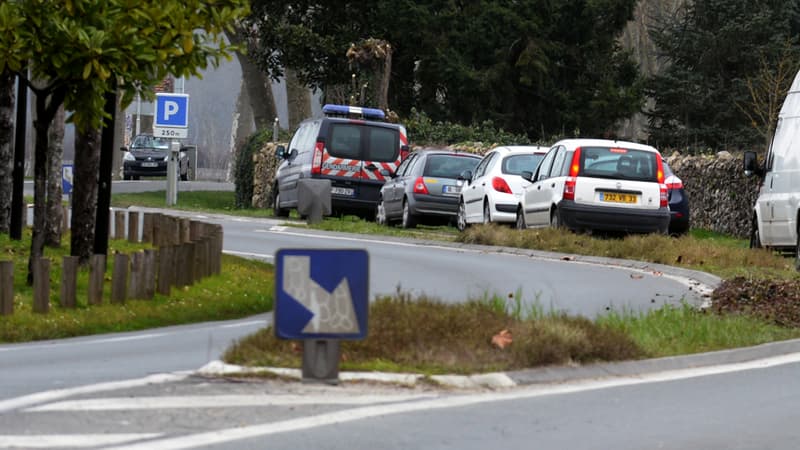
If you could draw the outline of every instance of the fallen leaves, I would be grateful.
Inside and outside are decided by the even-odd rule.
[[[503,329],[497,334],[492,337],[491,342],[493,345],[501,349],[503,349],[511,344],[513,341],[511,332],[507,329]]]

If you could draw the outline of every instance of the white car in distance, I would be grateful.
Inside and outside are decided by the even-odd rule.
[[[525,189],[517,209],[517,228],[522,229],[532,227],[564,227],[577,231],[610,231],[630,233],[667,233],[670,217],[663,164],[660,153],[652,146],[630,142],[592,139],[568,139],[557,142],[549,151],[535,172],[522,175],[532,182]]]
[[[548,147],[532,146],[499,146],[488,151],[474,171],[466,171],[460,178],[463,184],[457,212],[457,228],[462,232],[469,224],[478,223],[501,222],[513,224],[516,219],[516,211],[523,188],[530,183],[519,176],[525,171],[534,172],[548,150]]]

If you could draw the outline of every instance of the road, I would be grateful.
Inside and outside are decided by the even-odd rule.
[[[676,370],[656,365],[639,374],[616,376],[607,368],[583,380],[541,383],[500,389],[439,389],[428,384],[404,387],[348,382],[338,386],[312,385],[280,380],[255,381],[202,377],[193,371],[217,357],[230,342],[268,324],[271,317],[265,315],[237,321],[203,324],[49,342],[0,346],[0,448],[195,448],[256,449],[487,448],[598,449],[685,448],[724,449],[796,448],[800,433],[794,425],[800,418],[800,392],[796,381],[800,375],[800,352],[745,363],[727,364],[722,359],[704,367]],[[392,293],[400,279],[403,290],[434,295],[450,302],[489,292],[501,295],[519,290],[528,302],[590,316],[614,308],[642,309],[685,300],[698,304],[705,301],[702,277],[682,272],[670,273],[657,266],[526,252],[515,254],[486,248],[316,232],[284,226],[273,220],[206,217],[224,225],[226,251],[270,260],[279,247],[366,247],[370,253],[371,293]]]

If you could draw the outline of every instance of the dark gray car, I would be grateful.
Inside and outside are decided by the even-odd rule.
[[[404,228],[412,228],[420,221],[426,219],[453,220],[456,216],[458,201],[462,183],[456,179],[464,170],[473,170],[481,160],[480,156],[472,154],[447,150],[425,149],[416,151],[403,161],[394,175],[382,186],[376,212],[376,223],[387,224],[399,220]]]
[[[139,134],[133,138],[130,147],[122,147],[121,150],[126,153],[123,158],[123,180],[138,180],[141,176],[166,177],[167,169],[170,152],[170,139],[158,137],[147,134]],[[188,179],[189,160],[186,147],[182,147],[179,154],[178,167],[178,173],[179,179],[184,181]]]

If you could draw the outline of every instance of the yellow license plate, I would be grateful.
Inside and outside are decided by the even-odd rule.
[[[624,203],[630,203],[628,204],[636,203],[638,197],[634,194],[617,193],[605,192],[601,192],[600,197],[601,201],[605,202]]]

